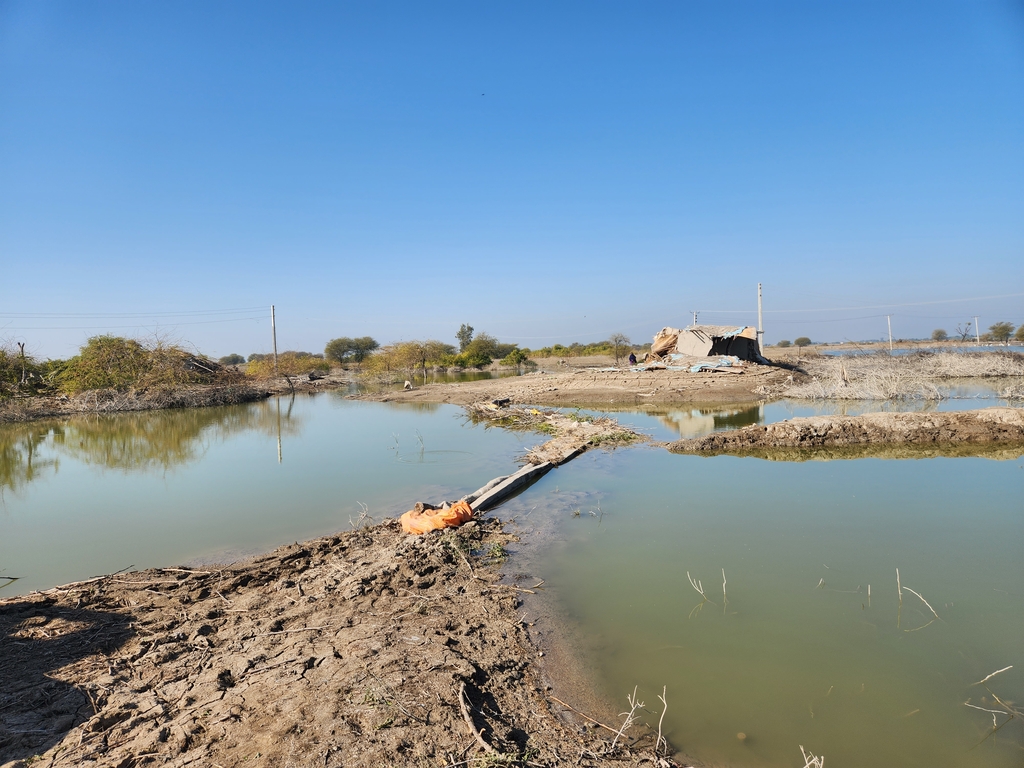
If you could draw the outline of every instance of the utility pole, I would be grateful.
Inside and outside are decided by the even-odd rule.
[[[697,319],[698,311],[692,311],[693,317],[693,326],[696,326],[697,322]]]
[[[887,319],[889,340],[889,350],[891,355],[893,350],[893,346],[891,326],[891,315],[887,315]]]
[[[763,356],[764,347],[763,342],[763,328],[762,305],[762,286],[760,282],[758,284],[758,319],[757,336],[759,348],[758,351]]]
[[[976,343],[980,346],[980,336],[978,324],[978,316],[975,316],[974,320],[975,320],[976,339]]]
[[[272,304],[271,309],[272,335],[273,341],[274,368],[275,374],[278,372],[278,355],[276,335],[276,325],[275,308]]]

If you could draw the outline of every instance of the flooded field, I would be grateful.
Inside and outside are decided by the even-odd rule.
[[[401,406],[351,402],[333,394],[277,399],[243,406],[149,412],[0,425],[0,576],[21,577],[0,592],[10,595],[121,569],[228,559],[352,527],[364,510],[372,521],[399,514],[420,499],[457,498],[513,466],[515,458],[541,438],[468,424],[462,409],[452,406]]]
[[[653,713],[662,710],[656,696],[667,686],[669,706],[665,721],[668,738],[682,751],[715,766],[788,766],[797,764],[800,744],[827,757],[829,766],[1019,766],[1024,732],[1018,719],[991,737],[992,715],[964,705],[995,706],[990,692],[971,684],[1012,663],[1017,667],[991,680],[993,694],[1019,702],[1024,691],[1020,638],[1024,633],[1024,565],[1018,553],[1024,537],[1024,466],[981,459],[879,460],[785,463],[723,457],[673,456],[650,448],[585,456],[544,479],[516,502],[555,543],[539,552],[529,571],[546,582],[546,598],[575,625],[574,635],[588,667],[599,671],[603,692],[623,706],[635,685]],[[903,583],[902,610],[897,589],[896,568]],[[937,612],[936,616],[908,588],[919,592]]]
[[[992,735],[992,715],[964,704],[993,709],[996,695],[1008,702],[1024,699],[1024,560],[1024,462],[978,459],[876,460],[793,463],[672,455],[658,448],[590,452],[545,477],[498,515],[521,514],[523,565],[546,580],[544,599],[568,625],[601,692],[620,704],[635,685],[650,711],[661,712],[656,696],[667,687],[666,735],[679,750],[711,765],[765,767],[798,765],[800,744],[837,766],[1018,766],[1024,745],[1024,727],[1018,718]],[[541,437],[472,425],[460,407],[365,403],[324,394],[225,408],[142,413],[0,426],[0,576],[19,577],[0,591],[4,597],[121,569],[231,558],[396,515],[420,499],[456,498],[509,469]],[[818,413],[872,411],[870,404],[822,405],[778,403],[766,405],[692,407],[612,414],[661,440]],[[963,398],[938,402],[942,409],[1001,404],[989,394],[964,390]],[[1015,667],[981,686],[971,684],[1008,665]]]

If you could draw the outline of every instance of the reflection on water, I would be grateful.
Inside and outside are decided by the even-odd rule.
[[[175,565],[195,559],[222,561],[344,529],[365,508],[374,522],[402,513],[416,502],[458,498],[515,466],[515,460],[542,438],[473,426],[458,406],[364,403],[332,395],[298,395],[238,406],[117,414],[0,426],[0,586],[6,596],[126,568]],[[6,588],[4,576],[24,577]]]
[[[0,425],[0,499],[5,490],[18,491],[26,485],[50,472],[56,472],[59,465],[57,458],[42,453],[49,436],[47,430],[39,423]]]
[[[127,471],[158,469],[166,470],[201,459],[212,442],[219,441],[239,432],[252,431],[277,437],[280,451],[280,437],[298,433],[302,421],[292,415],[293,398],[282,407],[281,400],[265,401],[242,407],[179,409],[112,414],[83,415],[67,420],[49,420],[22,424],[0,425],[0,490],[19,491],[27,484],[59,469],[61,457],[72,458],[83,464]]]

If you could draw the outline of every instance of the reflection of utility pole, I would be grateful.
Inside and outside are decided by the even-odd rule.
[[[283,459],[282,454],[281,423],[280,397],[276,398],[277,412],[277,450],[279,465]]]
[[[276,335],[276,325],[275,308],[273,304],[271,307],[272,335],[273,341],[274,369],[276,375],[278,371],[278,357]]]
[[[891,355],[893,350],[893,346],[891,326],[891,315],[887,315],[887,319],[889,340],[889,350]]]
[[[976,339],[976,343],[980,345],[980,336],[978,324],[978,316],[975,316],[974,320],[975,320]]]
[[[762,288],[761,283],[758,283],[758,326],[757,330],[758,346],[758,350],[759,354],[763,355],[764,348],[763,341],[763,328],[762,305]]]

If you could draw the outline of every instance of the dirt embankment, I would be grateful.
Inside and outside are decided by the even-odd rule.
[[[89,391],[73,396],[38,396],[13,398],[0,403],[0,423],[20,422],[90,413],[109,413],[231,405],[257,401],[268,397],[271,393],[267,388],[243,382],[226,385],[203,385],[167,391],[143,392],[133,391],[97,390]]]
[[[888,456],[988,455],[1001,458],[1015,458],[1024,454],[1024,410],[1013,408],[989,408],[975,411],[918,413],[875,413],[858,416],[830,416],[799,418],[767,425],[755,425],[733,431],[716,433],[668,444],[670,451],[682,453],[750,455],[790,460],[805,458],[851,458],[871,455]]]
[[[654,756],[650,734],[628,733],[630,747],[607,748],[610,742],[547,698],[527,625],[517,611],[524,589],[499,583],[497,569],[506,539],[497,520],[484,520],[422,537],[405,537],[395,522],[288,547],[248,563],[200,570],[162,569],[120,574],[0,602],[0,765],[102,766],[358,766],[521,765],[540,766],[671,765]]]
[[[687,402],[746,402],[760,398],[791,380],[792,372],[782,368],[752,364],[743,368],[741,373],[719,371],[695,373],[684,371],[656,370],[637,372],[626,369],[611,371],[596,369],[579,369],[563,372],[539,372],[513,377],[465,382],[431,384],[403,391],[354,395],[360,399],[388,402],[422,402],[463,404],[507,398],[513,403],[558,406],[597,406],[610,404],[634,406]]]

